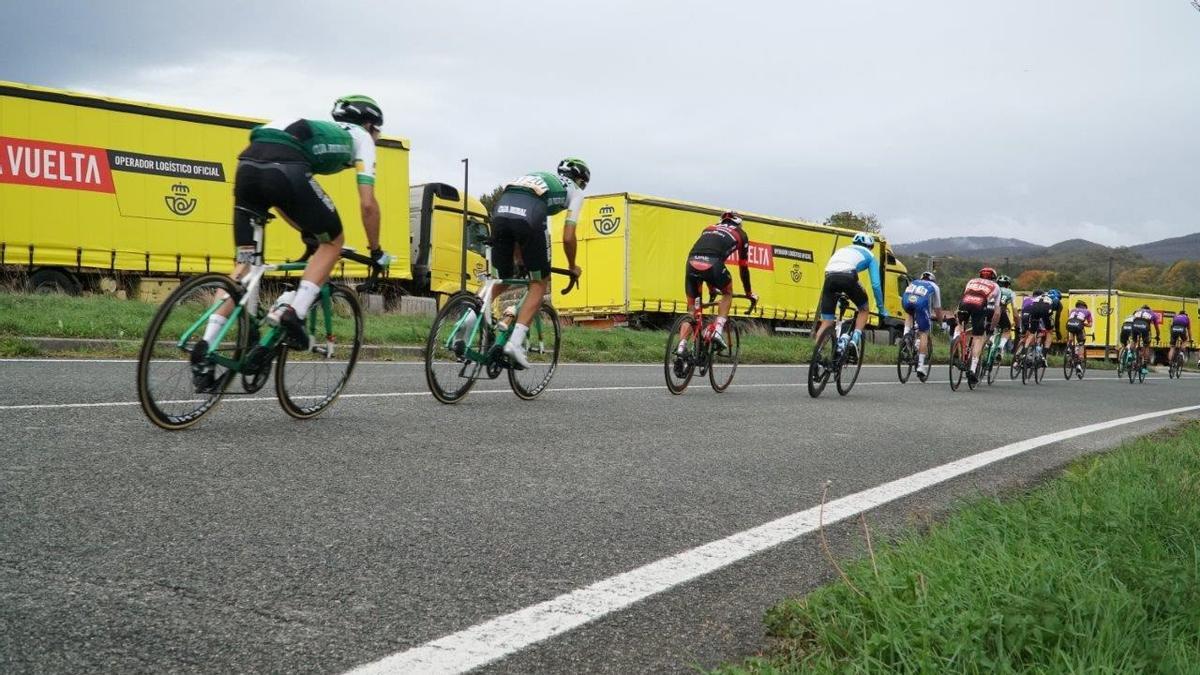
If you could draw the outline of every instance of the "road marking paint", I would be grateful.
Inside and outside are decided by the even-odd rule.
[[[387,673],[461,673],[487,664],[622,609],[644,599],[819,529],[820,506],[807,509],[612,577],[545,601],[350,670],[350,675],[371,675]],[[824,507],[824,524],[835,523],[1002,460],[1057,442],[1128,424],[1200,410],[1197,405],[1135,415],[1038,436],[964,458],[828,502]]]

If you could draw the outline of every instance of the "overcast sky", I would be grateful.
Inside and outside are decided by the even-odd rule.
[[[965,0],[732,2],[476,2],[445,0],[425,2],[60,2],[6,1],[0,28],[0,78],[256,117],[325,116],[334,97],[352,92],[373,95],[385,109],[387,133],[412,138],[412,180],[461,183],[461,157],[471,157],[473,194],[526,171],[551,169],[564,154],[582,156],[594,170],[589,193],[633,191],[812,221],[844,209],[876,213],[894,242],[970,234],[1012,236],[1044,244],[1079,236],[1115,246],[1200,231],[1200,12],[1187,0]]]

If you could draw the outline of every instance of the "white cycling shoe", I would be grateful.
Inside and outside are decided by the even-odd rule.
[[[510,340],[503,346],[503,352],[509,359],[516,368],[521,370],[526,369],[530,366],[526,353],[522,346]]]

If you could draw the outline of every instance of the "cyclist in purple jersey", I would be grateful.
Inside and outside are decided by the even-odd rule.
[[[1192,337],[1190,331],[1190,319],[1186,313],[1186,307],[1175,314],[1172,322],[1170,335],[1171,345],[1170,352],[1168,358],[1168,363],[1172,363],[1178,349],[1185,348],[1187,344],[1191,342]]]

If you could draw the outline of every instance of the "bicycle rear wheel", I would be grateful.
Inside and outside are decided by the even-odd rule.
[[[280,348],[275,374],[276,395],[285,413],[297,419],[311,419],[326,410],[342,393],[354,369],[363,340],[363,319],[361,307],[355,294],[347,288],[330,284],[328,302],[322,295],[313,305],[306,318],[307,328],[314,342],[310,350],[295,350],[284,345]]]
[[[841,366],[837,369],[835,381],[838,393],[843,396],[847,395],[853,387],[860,372],[865,352],[865,339],[856,344],[852,339],[847,346],[847,353]]]
[[[1126,372],[1128,378],[1128,382],[1132,384],[1137,376],[1136,371],[1140,371],[1140,366],[1139,359],[1135,358],[1129,365]]]
[[[508,373],[510,385],[516,395],[525,400],[532,400],[542,393],[548,386],[556,369],[560,348],[560,326],[557,313],[551,305],[543,303],[534,317],[527,332],[524,346],[529,364],[528,368],[521,370],[510,368]]]
[[[1000,367],[1000,361],[1002,357],[1002,352],[997,348],[989,349],[989,358],[987,364],[987,368],[986,379],[989,386],[993,385],[996,378],[996,374]]]
[[[1014,347],[1013,355],[1009,370],[1010,380],[1015,380],[1020,373],[1025,353],[1024,346]]]
[[[695,372],[694,350],[699,334],[693,317],[689,315],[681,315],[672,324],[667,338],[664,362],[664,372],[667,388],[673,394],[677,395],[682,393],[687,387]],[[684,325],[689,325],[691,329],[682,355],[677,353],[679,335]]]
[[[240,288],[228,277],[218,274],[206,274],[187,281],[174,291],[158,310],[146,332],[139,355],[137,370],[138,397],[143,411],[154,424],[166,430],[179,430],[191,426],[214,408],[236,373],[236,369],[216,362],[210,356],[206,361],[212,372],[211,384],[205,383],[202,391],[198,391],[198,382],[194,379],[190,353],[202,339],[208,324],[208,317],[224,300],[232,305],[240,296]],[[242,358],[249,335],[248,320],[244,312],[238,310],[237,317],[211,355],[237,361]]]
[[[1083,356],[1079,357],[1077,362],[1078,368],[1076,372],[1076,376],[1078,380],[1082,380],[1088,368],[1088,362],[1085,349]]]
[[[912,332],[902,337],[897,356],[897,372],[899,381],[903,384],[907,382],[911,375],[915,358],[915,349],[913,345]]]
[[[1047,365],[1045,353],[1039,357],[1035,357],[1035,362],[1033,365],[1034,370],[1033,375],[1035,384],[1040,384],[1044,378]]]
[[[951,390],[956,392],[961,384],[965,369],[963,362],[964,354],[963,345],[961,340],[956,339],[952,344],[950,352],[949,367],[949,382]]]
[[[1074,354],[1072,346],[1068,344],[1066,352],[1064,353],[1063,362],[1063,370],[1064,378],[1069,381],[1072,378],[1074,369]]]
[[[425,349],[425,375],[430,391],[438,401],[448,404],[456,403],[466,396],[476,380],[481,364],[468,356],[468,350],[481,354],[486,353],[486,328],[481,325],[478,331],[474,330],[474,322],[482,320],[482,302],[477,296],[464,294],[450,299],[439,312],[432,325]]]
[[[807,388],[811,397],[815,398],[819,397],[825,387],[834,368],[834,355],[835,349],[834,338],[835,328],[831,326],[822,333],[815,343],[810,361],[807,380]]]
[[[731,318],[726,323],[723,334],[726,345],[725,349],[718,351],[714,343],[710,352],[710,360],[709,377],[712,388],[719,393],[725,391],[731,383],[739,363],[740,347],[740,329],[737,322]]]

